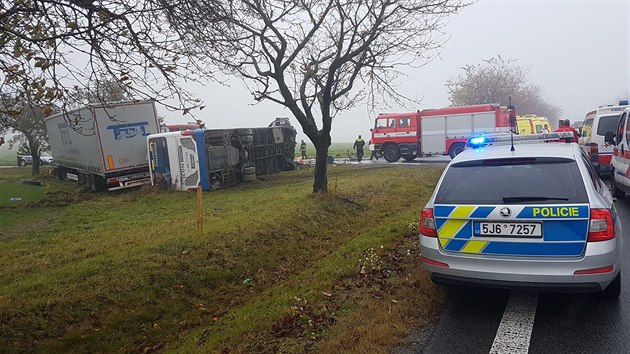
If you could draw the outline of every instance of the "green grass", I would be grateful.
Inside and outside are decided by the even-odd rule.
[[[312,169],[307,168],[203,195],[204,236],[197,236],[195,194],[150,189],[94,194],[74,185],[43,177],[45,195],[38,201],[0,209],[0,335],[0,353],[19,350],[53,352],[150,351],[208,352],[227,351],[261,352],[282,351],[329,351],[350,336],[363,351],[384,351],[404,334],[402,323],[410,323],[430,315],[430,305],[438,302],[439,295],[419,271],[418,258],[404,257],[408,249],[417,247],[415,235],[407,236],[409,224],[417,221],[419,211],[430,195],[440,172],[440,167],[362,168],[341,165],[329,171],[330,194],[311,195]],[[12,188],[22,169],[16,169],[9,175],[0,174],[0,196]],[[368,328],[347,324],[357,321],[355,317],[380,319]],[[398,309],[391,310],[391,296],[399,296]],[[380,313],[375,298],[384,302]]]
[[[338,158],[348,158],[348,151],[350,151],[351,155],[354,155],[353,146],[354,143],[333,143],[329,148],[329,155]],[[310,158],[315,158],[315,147],[309,142],[307,142],[307,156]],[[302,157],[299,148],[299,141],[296,148],[295,156],[298,158]],[[368,152],[367,146],[363,149]]]

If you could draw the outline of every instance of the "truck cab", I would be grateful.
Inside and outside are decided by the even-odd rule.
[[[379,114],[376,119],[374,128],[372,130],[372,137],[371,142],[374,146],[375,151],[382,151],[385,159],[390,162],[399,160],[401,156],[408,161],[415,159],[418,155],[419,145],[418,141],[419,133],[419,112],[410,112],[408,113],[395,113]]]

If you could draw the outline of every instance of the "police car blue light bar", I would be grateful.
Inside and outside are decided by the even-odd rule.
[[[516,134],[512,135],[509,133],[495,133],[476,135],[469,138],[466,144],[466,148],[478,148],[489,145],[509,143],[512,141],[516,142],[553,141],[563,139],[573,138],[574,136],[572,132],[554,132],[552,133],[526,134]]]

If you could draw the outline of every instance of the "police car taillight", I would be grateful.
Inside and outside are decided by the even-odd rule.
[[[435,224],[433,210],[434,209],[428,208],[422,210],[421,214],[420,227],[420,231],[421,235],[426,236],[433,237],[437,237],[437,231],[435,227]]]
[[[615,234],[614,226],[612,216],[610,210],[606,209],[591,209],[590,214],[590,220],[588,238],[587,240],[590,242],[594,242],[610,240],[614,238]]]

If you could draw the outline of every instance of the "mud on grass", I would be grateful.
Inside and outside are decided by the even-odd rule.
[[[58,352],[77,351],[121,351],[246,352],[355,350],[374,352],[383,351],[405,333],[409,323],[429,319],[440,297],[419,270],[414,236],[407,235],[408,225],[417,220],[419,211],[431,194],[441,168],[408,167],[375,169],[341,166],[330,170],[330,179],[336,186],[325,196],[310,194],[310,171],[303,170],[271,176],[266,180],[204,194],[204,236],[196,236],[195,194],[157,191],[150,189],[96,195],[55,210],[60,214],[55,222],[24,233],[0,245],[0,352],[17,350]],[[16,215],[46,208],[24,208],[13,209]],[[387,334],[386,338],[373,335],[369,328]],[[362,320],[372,326],[352,326]],[[351,337],[350,344],[339,344]]]

